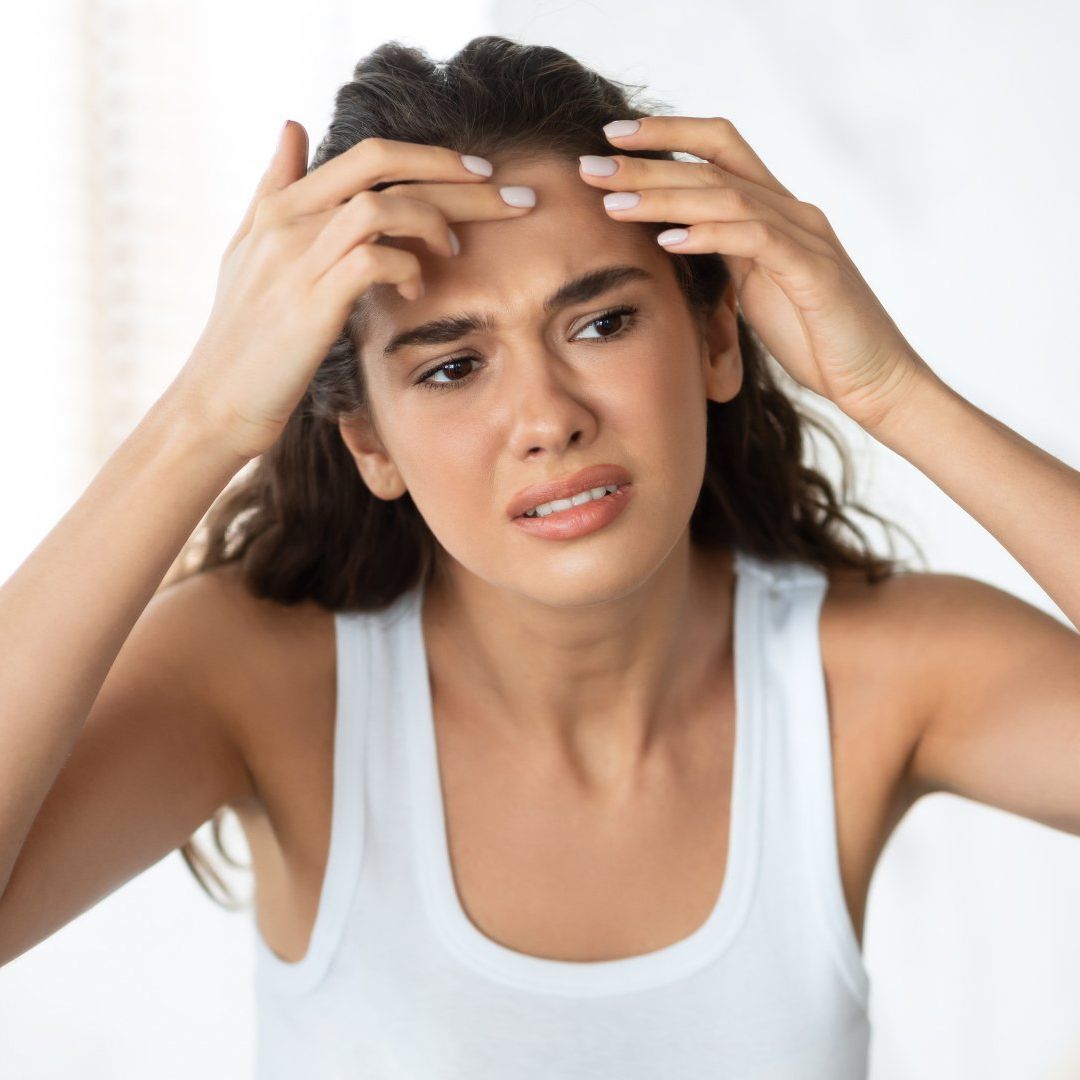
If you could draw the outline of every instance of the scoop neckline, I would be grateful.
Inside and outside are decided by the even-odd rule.
[[[759,710],[761,690],[756,653],[758,606],[753,600],[758,584],[753,575],[745,573],[745,556],[737,550],[734,557],[733,641],[735,698],[732,782],[729,795],[728,846],[723,881],[709,914],[695,930],[676,942],[645,953],[599,961],[570,961],[527,954],[505,946],[484,934],[466,914],[454,883],[435,731],[433,701],[421,615],[424,586],[413,589],[402,626],[407,638],[408,697],[405,720],[409,757],[414,849],[425,910],[439,939],[459,960],[489,978],[520,989],[586,996],[629,992],[665,984],[692,974],[718,959],[736,938],[748,911],[758,868],[762,780],[761,728]]]

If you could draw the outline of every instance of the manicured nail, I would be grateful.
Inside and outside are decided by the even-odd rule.
[[[637,132],[641,126],[639,120],[616,120],[603,126],[603,130],[608,138],[616,138],[631,135]]]
[[[658,243],[662,245],[670,245],[680,243],[687,239],[689,235],[689,231],[684,228],[674,228],[661,232],[656,238]]]
[[[612,192],[604,195],[603,200],[606,210],[626,210],[637,206],[641,199],[640,193],[632,192]]]
[[[473,155],[461,154],[461,160],[464,166],[473,173],[489,177],[493,174],[493,166],[491,162],[482,157]]]
[[[450,243],[454,254],[456,255],[460,253],[461,247],[460,242],[454,231],[452,229],[448,229]]]
[[[535,190],[528,186],[502,186],[500,190],[500,195],[507,204],[514,207],[533,207],[536,202]]]
[[[618,167],[618,163],[613,158],[595,155],[580,155],[579,159],[581,164],[581,171],[588,175],[603,176],[609,176],[615,173]]]

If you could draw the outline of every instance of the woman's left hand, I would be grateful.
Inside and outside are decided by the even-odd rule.
[[[930,369],[911,348],[842,247],[824,213],[814,205],[799,201],[775,178],[727,119],[656,115],[641,118],[638,132],[620,137],[607,135],[611,143],[632,150],[679,150],[705,160],[695,163],[619,156],[582,158],[581,178],[591,186],[642,196],[634,208],[606,211],[615,220],[669,222],[687,225],[685,241],[664,246],[678,254],[719,253],[730,271],[740,309],[770,353],[797,382],[834,402],[842,411],[869,430],[879,423]],[[595,162],[615,162],[612,175],[592,175],[584,169]]]

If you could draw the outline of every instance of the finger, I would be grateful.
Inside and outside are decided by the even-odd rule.
[[[521,185],[497,185],[490,183],[470,185],[412,183],[405,185],[393,185],[383,191],[406,194],[410,198],[420,199],[436,207],[448,222],[476,220],[495,220],[505,218],[516,218],[528,213],[536,204],[535,188]]]
[[[432,204],[423,200],[381,192],[362,191],[354,196],[333,214],[317,235],[302,258],[304,271],[315,280],[357,244],[366,243],[381,235],[397,237],[407,236],[421,238],[432,252],[452,257],[458,250],[451,230],[441,212]]]
[[[781,195],[773,190],[729,172],[709,162],[692,162],[637,158],[624,155],[581,155],[579,176],[592,186],[606,190],[620,191],[653,188],[697,188],[728,187],[744,192],[779,210],[794,201],[792,196]],[[586,168],[607,168],[613,170],[607,174],[587,173]]]
[[[308,135],[303,125],[288,119],[279,133],[278,141],[270,161],[258,183],[241,223],[226,247],[225,254],[231,251],[250,230],[259,203],[270,193],[282,189],[307,174]]]
[[[384,196],[399,197],[427,205],[440,214],[444,223],[475,220],[494,220],[519,217],[529,212],[536,198],[535,189],[525,186],[498,186],[490,184],[469,185],[408,183],[391,185],[378,192],[367,191],[358,193],[344,205],[306,219],[307,223],[322,231],[353,203],[364,205],[365,200]],[[325,267],[342,253],[339,249],[334,255],[316,253],[311,265],[318,266],[317,273],[325,272]],[[377,229],[389,235],[420,235],[407,230],[392,233],[387,229]],[[445,253],[441,247],[432,249]]]
[[[646,189],[640,192],[617,192],[606,195],[604,199],[605,209],[609,216],[618,220],[670,222],[690,225],[714,221],[761,220],[781,229],[811,250],[823,255],[835,254],[835,247],[818,230],[821,213],[817,208],[788,198],[782,210],[776,210],[764,201],[731,186],[711,189],[663,188]],[[640,195],[636,206],[619,209],[617,202],[626,200],[627,195]]]
[[[412,253],[400,248],[375,244],[361,244],[350,250],[313,283],[312,288],[315,295],[334,305],[344,321],[356,300],[374,284],[396,285],[400,294],[407,299],[417,299],[424,294],[419,259]]]
[[[281,194],[286,213],[312,214],[336,207],[358,192],[387,182],[411,179],[450,182],[482,182],[492,174],[493,166],[485,159],[463,154],[445,147],[368,137],[288,186]]]
[[[688,152],[735,175],[784,196],[794,197],[768,169],[729,119],[721,117],[706,117],[651,115],[639,118],[639,127],[634,133],[621,136],[608,136],[613,145],[630,149],[655,149]]]
[[[819,285],[824,274],[835,275],[841,270],[836,258],[810,250],[785,230],[771,223],[760,220],[726,222],[711,221],[668,232],[687,233],[686,238],[677,243],[663,244],[665,248],[679,254],[697,254],[712,253],[742,257],[751,260],[787,283],[785,289],[793,299],[798,295],[800,307],[810,311],[815,301],[811,298],[821,294]]]

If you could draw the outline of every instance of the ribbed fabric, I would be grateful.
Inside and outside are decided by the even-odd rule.
[[[630,1080],[713,1077],[729,1080],[852,1080],[866,1076],[870,1033],[867,976],[842,892],[837,849],[828,714],[819,638],[819,614],[828,579],[816,568],[798,563],[769,563],[736,550],[734,633],[736,720],[729,848],[724,883],[710,916],[691,936],[648,954],[601,962],[568,962],[521,954],[488,938],[467,918],[452,883],[418,588],[381,613],[336,614],[338,686],[331,841],[310,949],[298,964],[282,961],[256,930],[257,1080],[542,1080]]]

